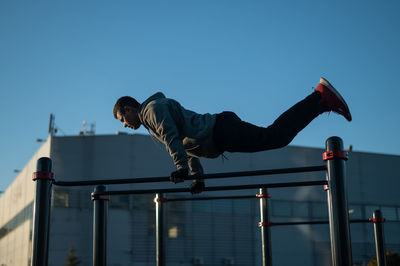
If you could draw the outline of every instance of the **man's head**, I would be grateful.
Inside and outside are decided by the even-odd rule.
[[[136,130],[137,129],[139,128],[141,124],[140,120],[138,116],[138,111],[140,104],[133,98],[129,96],[125,96],[118,99],[114,107],[113,112],[114,117],[123,123],[124,127],[128,127]]]

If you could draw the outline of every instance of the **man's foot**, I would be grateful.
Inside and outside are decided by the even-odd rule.
[[[194,180],[190,187],[190,190],[191,194],[198,194],[205,190],[205,185],[204,181],[200,180]]]
[[[320,82],[319,84],[315,90],[321,93],[321,99],[319,103],[321,106],[328,109],[327,111],[333,111],[345,117],[348,121],[352,121],[352,117],[349,109],[345,101],[338,91],[324,78],[322,77],[320,78]]]
[[[187,178],[188,174],[188,169],[184,168],[180,169],[171,173],[170,177],[170,181],[174,183],[174,184],[182,182],[184,182],[186,176]]]

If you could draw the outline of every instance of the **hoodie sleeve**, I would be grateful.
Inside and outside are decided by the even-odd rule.
[[[194,157],[190,156],[188,156],[188,164],[192,175],[197,175],[195,174],[202,175],[203,175],[203,168],[200,162],[199,158]]]
[[[166,148],[173,160],[175,165],[178,170],[183,169],[188,169],[188,158],[181,139],[179,135],[179,131],[174,119],[173,118],[171,113],[166,105],[151,105],[146,108],[144,113],[145,121],[146,125],[151,132],[161,141],[165,144]]]

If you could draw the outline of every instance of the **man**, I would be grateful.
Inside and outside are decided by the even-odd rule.
[[[279,148],[288,145],[297,134],[315,118],[324,112],[333,111],[345,117],[349,122],[352,118],[348,106],[337,90],[324,78],[320,78],[320,82],[313,93],[293,106],[276,119],[273,124],[265,128],[256,126],[243,121],[234,112],[224,112],[217,114],[198,114],[183,107],[175,100],[167,98],[160,92],[156,93],[141,104],[131,97],[127,96],[119,98],[114,107],[113,113],[115,118],[122,122],[124,126],[136,130],[142,125],[161,142],[165,144],[167,149],[173,160],[177,170],[171,173],[171,181],[175,183],[184,181],[184,178],[188,176],[189,172],[196,177],[190,188],[192,193],[199,193],[204,189],[205,185],[202,179],[203,170],[198,157],[213,158],[217,157],[225,152],[254,152]]]

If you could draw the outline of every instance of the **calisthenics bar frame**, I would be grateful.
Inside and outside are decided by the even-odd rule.
[[[327,166],[308,167],[280,169],[224,173],[220,173],[204,175],[204,179],[262,175],[281,174],[304,172],[321,171],[327,170],[327,185],[331,242],[332,258],[332,262],[333,266],[348,266],[352,265],[350,238],[345,185],[345,160],[347,160],[347,152],[343,151],[343,141],[338,137],[330,137],[326,142],[326,151],[323,155],[323,160],[327,162]],[[37,170],[34,174],[33,180],[36,181],[36,196],[34,204],[34,222],[32,255],[33,253],[32,266],[47,266],[50,210],[51,188],[52,185],[67,186],[75,186],[136,183],[159,182],[169,182],[169,177],[141,178],[111,180],[77,181],[70,182],[60,181],[55,181],[51,167],[46,167],[52,163],[50,158],[40,158],[38,161]],[[152,192],[149,190],[140,190],[144,193],[155,193],[187,192],[187,189],[153,189]],[[97,191],[94,195],[93,201],[108,201],[103,197],[106,195],[112,195],[113,192]],[[294,182],[287,183],[286,187],[293,186],[302,186],[305,182]],[[106,262],[99,259],[97,264],[92,264],[96,266],[100,265],[105,266]],[[226,186],[224,190],[234,190],[233,186]],[[269,187],[279,187],[275,184],[269,184]],[[98,251],[97,254],[101,254],[107,251]],[[188,177],[187,179],[193,179],[196,177]],[[212,191],[209,187],[207,191]],[[318,181],[308,181],[311,182],[320,182]],[[244,185],[249,187],[252,185]]]
[[[245,185],[219,186],[211,187],[206,187],[203,191],[218,191],[239,190],[243,190],[254,189],[262,187],[269,188],[297,187],[302,186],[313,186],[326,185],[329,183],[325,180],[318,180],[316,181],[293,182],[273,183],[268,183]],[[121,190],[107,191],[97,192],[94,194],[99,195],[136,195],[160,193],[179,193],[190,192],[190,188],[168,188],[166,189],[153,189],[131,190]]]
[[[322,165],[320,166],[316,166],[300,167],[292,168],[272,169],[266,170],[244,171],[234,172],[216,173],[206,174],[202,175],[202,179],[230,178],[238,177],[251,176],[274,175],[282,174],[299,173],[309,172],[326,171],[328,166]],[[119,179],[92,180],[76,181],[62,181],[54,180],[53,185],[62,186],[83,186],[104,185],[127,184],[145,183],[164,182],[170,182],[170,176],[166,176],[164,177],[149,177],[141,178]],[[187,180],[193,180],[199,177],[194,176],[189,176],[184,179]]]
[[[329,224],[329,220],[300,221],[282,222],[274,222],[270,221],[267,201],[270,197],[265,188],[260,188],[260,194],[234,196],[236,195],[227,196],[197,197],[169,198],[161,197],[157,193],[154,200],[156,207],[156,216],[157,250],[160,250],[159,244],[164,241],[160,241],[160,236],[162,237],[164,230],[161,226],[165,223],[165,217],[160,215],[160,210],[166,210],[162,207],[162,203],[186,201],[226,200],[251,199],[260,198],[260,216],[261,220],[259,224],[261,228],[262,238],[262,253],[263,265],[272,265],[271,256],[264,256],[271,253],[270,228],[278,226],[316,225],[324,225]],[[382,216],[380,209],[373,212],[373,218],[365,219],[355,219],[349,220],[349,224],[362,223],[374,223],[374,235],[376,251],[376,254],[378,266],[386,266],[386,259],[385,255],[386,251],[385,245],[383,224],[385,220]],[[157,266],[160,265],[164,265],[158,263],[160,260],[158,259],[161,254],[157,253]],[[164,259],[165,254],[162,254]]]
[[[155,200],[156,206],[156,266],[165,266],[165,250],[164,245],[165,241],[164,234],[165,210],[163,203],[169,201],[163,196],[166,193],[189,192],[190,190],[186,188],[180,188],[176,189],[158,189]],[[238,190],[245,190],[259,188],[261,187],[259,195],[267,195],[267,188],[299,187],[300,186],[322,186],[327,184],[327,180],[321,180],[319,181],[289,182],[283,183],[261,184],[244,185],[211,187],[207,187],[204,191],[215,191]],[[264,266],[272,266],[272,259],[270,229],[269,227],[261,227],[262,245],[262,260]],[[115,195],[137,194],[141,195],[144,194],[154,194],[154,190],[129,190],[107,191],[106,190],[100,191],[97,188],[96,192],[92,193],[92,197]],[[260,196],[260,201],[261,223],[268,223],[269,221],[268,206],[266,196]],[[106,221],[108,217],[95,215],[95,217]],[[93,254],[102,254],[106,252],[106,250],[99,251],[95,250]],[[102,234],[106,235],[105,230]],[[254,199],[257,196],[253,196]],[[96,224],[101,222],[95,222]]]

